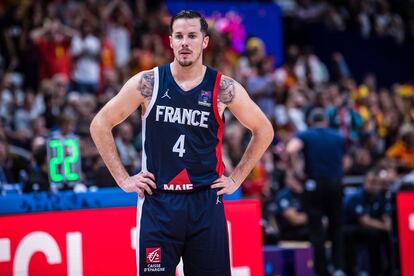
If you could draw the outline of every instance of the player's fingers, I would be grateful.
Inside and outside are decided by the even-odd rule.
[[[222,195],[226,193],[226,188],[222,188],[224,189],[220,189],[217,193],[217,197],[218,196]]]
[[[225,184],[223,182],[219,182],[219,183],[214,184],[210,186],[212,188],[210,189],[221,188],[225,187]]]
[[[152,179],[144,177],[140,179],[143,183],[144,182],[150,186],[154,189],[156,189],[157,188],[155,183]]]
[[[155,177],[152,173],[148,172],[144,172],[143,175],[143,176],[147,177],[151,179],[155,182]]]
[[[151,180],[155,182],[155,177],[153,173],[147,172],[146,171],[146,175],[150,178],[153,179]]]
[[[137,191],[138,195],[141,199],[144,198],[144,194],[142,190],[139,188],[138,187],[136,193]]]
[[[149,194],[152,195],[152,191],[150,187],[149,187],[147,183],[143,182],[141,182],[137,184],[139,188],[143,189],[144,190]]]

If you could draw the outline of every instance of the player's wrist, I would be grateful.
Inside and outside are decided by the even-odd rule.
[[[236,186],[238,186],[238,182],[236,182],[236,181],[232,175],[229,176],[229,177],[232,183]]]
[[[122,178],[120,179],[122,180],[118,181],[117,182],[121,189],[125,191],[125,192],[129,192],[128,178],[131,176],[126,176]]]

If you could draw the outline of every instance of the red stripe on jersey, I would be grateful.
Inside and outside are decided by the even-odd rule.
[[[220,82],[222,74],[221,72],[217,72],[214,88],[213,95],[213,108],[215,117],[217,122],[219,126],[217,134],[218,142],[216,146],[216,156],[217,160],[216,169],[218,176],[222,176],[224,172],[224,165],[222,159],[222,140],[224,128],[224,124],[222,119],[220,116],[218,109],[218,98]]]

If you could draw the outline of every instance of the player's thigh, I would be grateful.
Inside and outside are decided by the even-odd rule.
[[[182,250],[182,245],[177,244],[172,242],[168,242],[156,240],[148,240],[144,238],[139,242],[139,256],[137,256],[138,268],[138,275],[144,275],[171,276],[175,275],[176,268],[179,262],[180,258],[180,254]]]
[[[193,226],[192,225],[193,231],[190,231],[186,239],[183,252],[184,275],[189,276],[208,276],[219,275],[223,276],[230,275],[230,265],[228,239],[227,225],[224,213],[224,207],[221,200],[217,202],[215,192],[210,201],[209,199],[207,204],[211,204],[205,208],[206,212],[198,218],[198,222],[194,221]]]
[[[175,217],[169,217],[161,218],[163,211],[162,206],[169,203],[165,200],[165,196],[159,196],[147,197],[138,203],[137,220],[137,255],[138,275],[175,275],[175,269],[179,262],[183,249],[183,238],[180,234],[182,230],[179,223],[178,227],[174,221]],[[166,222],[171,221],[171,224]]]

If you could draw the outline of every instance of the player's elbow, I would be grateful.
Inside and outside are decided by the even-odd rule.
[[[274,130],[272,125],[269,120],[266,120],[263,125],[262,128],[262,130],[265,142],[268,146],[271,143],[274,137]]]
[[[253,135],[259,139],[261,144],[268,146],[272,141],[274,137],[274,132],[273,127],[270,122],[269,120],[265,119],[256,125],[256,127],[251,130]]]
[[[99,134],[105,127],[104,121],[100,113],[98,113],[93,119],[91,123],[89,128],[90,132],[92,138],[99,136]]]
[[[90,133],[92,138],[94,137],[99,127],[99,122],[98,122],[99,120],[96,115],[91,122],[89,128]]]

